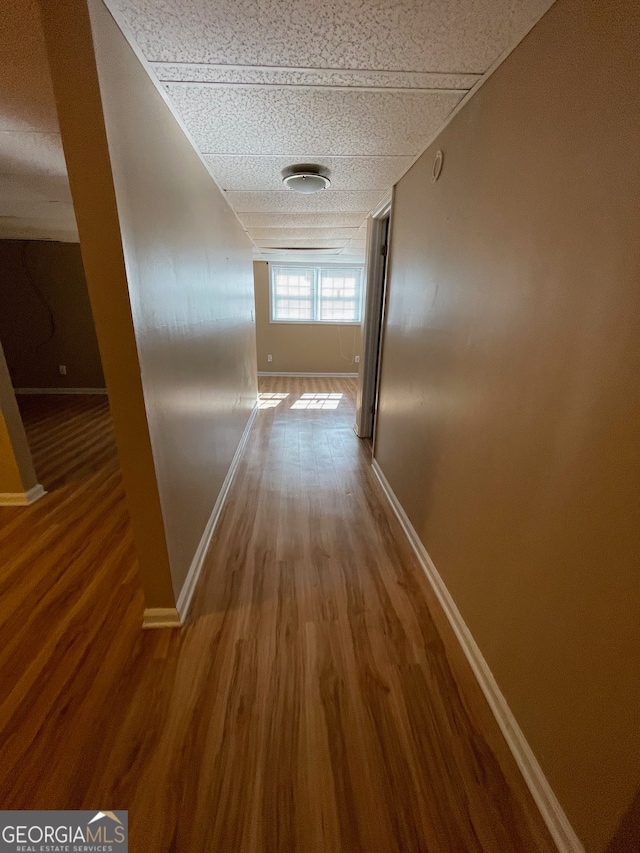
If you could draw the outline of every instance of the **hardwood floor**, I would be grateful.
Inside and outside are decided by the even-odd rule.
[[[31,508],[0,509],[0,691],[0,787],[2,808],[127,808],[133,853],[435,853],[549,851],[555,850],[473,676],[371,471],[368,447],[353,434],[355,385],[352,380],[261,379],[261,405],[207,558],[186,627],[179,631],[140,631],[142,603],[105,400],[21,400],[42,483],[51,493]]]

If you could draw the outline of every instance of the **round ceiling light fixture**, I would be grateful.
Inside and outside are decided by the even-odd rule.
[[[299,164],[288,168],[283,171],[283,183],[287,188],[303,194],[311,194],[330,187],[330,180],[319,166],[311,164]]]

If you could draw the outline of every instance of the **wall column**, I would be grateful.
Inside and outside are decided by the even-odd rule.
[[[45,494],[43,487],[38,483],[31,455],[3,351],[0,344],[0,506],[17,505],[29,505]]]
[[[166,536],[143,391],[140,364],[132,314],[119,219],[90,22],[86,0],[61,0],[55,3],[41,2],[40,9],[61,134],[79,234],[88,289],[109,399],[119,457],[146,603],[145,627],[166,627],[180,624],[171,576]]]

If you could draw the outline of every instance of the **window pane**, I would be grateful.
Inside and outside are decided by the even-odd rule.
[[[289,267],[291,268],[275,267],[272,272],[272,320],[296,320],[301,321],[313,319],[314,299],[314,269]]]
[[[339,269],[322,269],[320,273],[319,294],[319,320],[338,322],[361,322],[361,279],[362,273],[360,269]]]
[[[354,267],[306,267],[290,265],[270,266],[271,290],[271,317],[273,321],[350,323],[361,322],[362,268]]]

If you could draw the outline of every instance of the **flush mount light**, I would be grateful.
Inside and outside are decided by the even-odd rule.
[[[321,167],[309,164],[300,164],[295,166],[290,167],[283,172],[283,183],[287,188],[303,194],[311,194],[327,188],[330,184],[329,178],[322,172]]]

